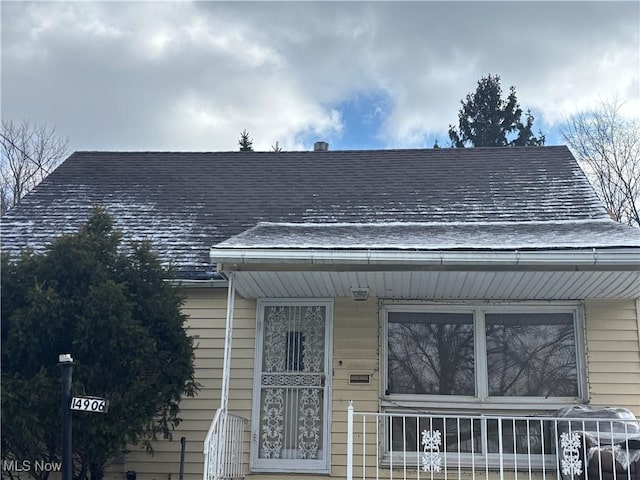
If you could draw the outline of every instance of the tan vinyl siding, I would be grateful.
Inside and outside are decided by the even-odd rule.
[[[183,422],[175,432],[173,441],[160,440],[155,445],[156,454],[152,457],[140,452],[127,454],[125,465],[112,465],[113,477],[122,480],[125,470],[136,470],[139,480],[177,480],[180,455],[180,436],[188,437],[185,459],[185,480],[201,480],[203,465],[203,441],[212,417],[220,402],[226,302],[226,289],[190,289],[185,307],[189,320],[190,334],[198,337],[196,355],[197,379],[202,385],[199,396],[182,402]],[[331,476],[344,478],[346,474],[346,425],[348,401],[353,400],[356,411],[379,412],[380,378],[378,301],[374,298],[358,303],[347,297],[334,300],[331,450]],[[586,348],[590,402],[597,406],[611,405],[624,406],[640,416],[640,343],[636,302],[632,300],[590,300],[585,302]],[[230,411],[251,419],[255,347],[256,301],[236,298],[234,323],[230,402]],[[310,480],[328,477],[324,475],[277,474],[250,474],[250,480],[301,479]],[[349,384],[349,374],[369,374],[371,379],[369,384]],[[367,430],[368,456],[376,454],[372,430]],[[361,456],[361,437],[356,430],[355,454]],[[250,425],[248,425],[245,443],[247,470]],[[390,470],[383,467],[379,473],[381,478],[388,478]]]
[[[350,298],[337,298],[335,302],[334,312],[333,365],[334,372],[332,400],[331,475],[345,478],[346,474],[347,409],[349,400],[353,400],[355,408],[360,411],[377,412],[379,407],[379,390],[378,331],[379,325],[377,299],[371,298],[366,301],[354,301]],[[370,384],[349,384],[349,374],[370,374]]]
[[[358,410],[378,412],[379,406],[378,317],[377,299],[370,299],[366,301],[356,302],[349,298],[336,298],[334,305],[333,332],[333,353],[331,449],[331,476],[345,478],[346,474],[346,451],[347,409],[349,401],[353,400]],[[288,480],[307,480],[327,478],[326,475],[292,474],[252,474],[247,477],[253,480],[272,480],[284,478]],[[370,384],[349,384],[349,374],[370,374]],[[369,438],[367,444],[373,446],[377,443]],[[381,471],[381,479],[386,474]]]
[[[633,300],[587,300],[585,304],[588,374],[590,403],[595,406],[618,406],[630,409],[636,416],[640,416],[640,346],[637,302]]]
[[[174,433],[172,441],[162,440],[154,444],[155,454],[152,458],[141,451],[130,452],[126,457],[126,465],[110,469],[122,480],[125,470],[136,470],[139,480],[177,480],[180,456],[180,436],[187,437],[184,472],[186,480],[201,480],[203,464],[203,442],[212,417],[219,405],[222,371],[226,306],[226,289],[193,289],[188,291],[185,313],[189,315],[189,334],[197,337],[196,364],[198,381],[203,384],[197,398],[182,401],[182,423]],[[378,411],[379,401],[378,336],[378,312],[376,299],[358,302],[345,298],[335,299],[333,329],[333,370],[331,446],[332,458],[331,475],[345,477],[346,473],[346,413],[349,400],[353,400],[360,411]],[[255,301],[235,298],[232,364],[229,411],[251,419],[255,346],[255,328],[256,318]],[[351,373],[371,375],[370,385],[349,385],[349,377]],[[282,478],[282,474],[249,475],[252,479]],[[289,479],[301,478],[310,479],[314,476],[286,474]],[[245,438],[245,452],[249,447],[248,432]]]
[[[195,337],[196,353],[196,379],[202,385],[196,398],[185,398],[181,403],[180,417],[184,420],[173,433],[173,441],[161,440],[154,443],[155,453],[152,457],[137,447],[129,447],[133,451],[126,455],[126,465],[113,467],[109,471],[119,474],[109,476],[122,480],[127,469],[137,471],[137,480],[178,480],[181,448],[180,437],[186,436],[185,464],[184,468],[185,480],[201,480],[203,472],[203,442],[214,414],[220,402],[227,296],[227,290],[218,288],[186,289],[187,299],[183,309],[188,316],[188,333]],[[235,299],[232,362],[229,407],[231,412],[250,418],[253,380],[253,361],[255,346],[255,301],[239,298]]]

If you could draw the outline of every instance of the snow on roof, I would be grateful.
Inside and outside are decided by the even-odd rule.
[[[75,231],[87,217],[93,204],[103,205],[126,240],[150,240],[163,262],[174,264],[181,278],[208,278],[214,273],[209,258],[209,248],[222,242],[259,242],[306,245],[371,245],[416,248],[437,244],[454,248],[465,245],[573,245],[592,246],[633,242],[619,225],[612,223],[567,147],[502,147],[494,148],[303,152],[218,152],[214,153],[164,152],[76,152],[2,218],[2,250],[12,252],[28,247],[41,251],[54,237]],[[265,224],[243,236],[239,235],[261,222],[333,224],[334,228],[268,228]],[[351,224],[383,224],[379,228]]]
[[[326,249],[407,249],[430,250],[466,249],[501,250],[528,249],[640,247],[640,233],[637,229],[606,220],[597,221],[547,222],[480,222],[422,223],[355,224],[268,223],[264,222],[214,246],[214,248],[227,248],[250,249],[255,248]]]

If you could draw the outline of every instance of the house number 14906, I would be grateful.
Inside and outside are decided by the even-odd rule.
[[[71,410],[89,411],[90,412],[105,413],[108,407],[108,403],[105,398],[87,397],[73,397],[70,406]]]

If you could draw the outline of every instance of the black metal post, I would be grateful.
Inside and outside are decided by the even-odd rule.
[[[58,365],[62,367],[62,376],[61,380],[62,388],[62,398],[61,402],[62,414],[62,480],[73,480],[72,450],[72,421],[70,405],[71,403],[71,392],[73,365],[73,360],[70,354],[60,354]]]
[[[182,436],[180,440],[181,444],[180,466],[179,467],[179,480],[184,480],[184,467],[186,439],[186,437]]]

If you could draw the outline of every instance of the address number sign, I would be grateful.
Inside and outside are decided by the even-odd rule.
[[[70,410],[76,410],[101,413],[106,413],[108,409],[108,404],[107,400],[103,398],[93,397],[73,397],[71,403]]]

